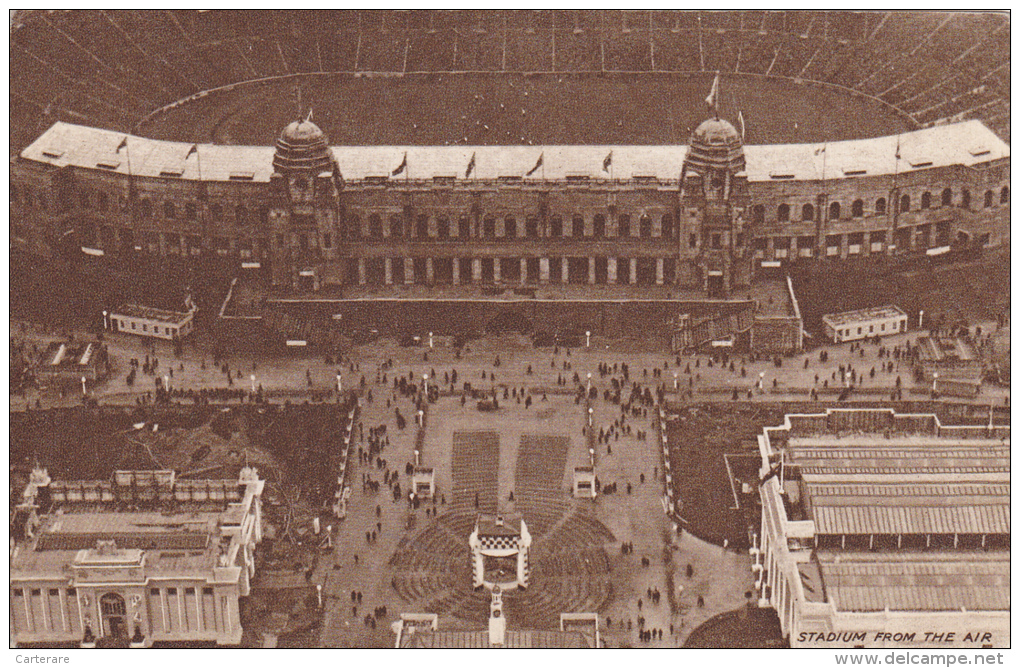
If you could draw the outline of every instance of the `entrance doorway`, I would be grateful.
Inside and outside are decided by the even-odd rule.
[[[101,621],[104,636],[116,638],[126,638],[128,634],[126,619],[126,606],[124,598],[120,595],[115,593],[107,593],[100,598]]]

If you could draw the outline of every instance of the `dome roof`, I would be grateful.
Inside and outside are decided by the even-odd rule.
[[[276,172],[307,171],[316,173],[333,170],[332,159],[328,146],[328,140],[324,132],[308,119],[295,121],[285,127],[276,143],[276,150],[273,161]]]
[[[281,140],[291,144],[308,143],[317,142],[319,139],[325,141],[325,135],[319,127],[309,120],[295,121],[287,125],[281,134]]]
[[[724,119],[713,118],[704,121],[692,132],[685,164],[701,174],[709,170],[725,170],[735,174],[745,169],[745,161],[742,138],[734,126]]]
[[[692,137],[692,144],[697,143],[709,146],[717,146],[742,145],[742,140],[737,130],[732,124],[725,120],[717,118],[704,120],[694,131]]]

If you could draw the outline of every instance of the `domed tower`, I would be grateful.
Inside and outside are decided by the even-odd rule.
[[[276,143],[273,161],[274,172],[271,178],[275,200],[270,216],[272,234],[270,246],[273,283],[304,292],[317,290],[325,283],[340,283],[342,275],[339,248],[340,195],[342,190],[342,178],[324,132],[312,122],[310,113],[307,119],[287,124]]]
[[[697,247],[690,283],[707,291],[711,298],[726,298],[736,288],[748,285],[751,278],[751,254],[748,248],[750,240],[744,229],[744,218],[749,200],[742,137],[730,122],[716,117],[703,122],[693,131],[681,173],[681,204],[696,228]]]

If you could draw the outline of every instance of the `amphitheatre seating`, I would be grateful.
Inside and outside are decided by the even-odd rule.
[[[569,437],[522,434],[515,474],[515,498],[517,510],[522,513],[532,535],[538,537],[561,518],[569,506],[569,502],[564,481],[567,454],[570,443]]]
[[[453,497],[452,510],[470,510],[475,512],[494,514],[498,509],[499,435],[495,432],[453,432],[452,467]],[[477,497],[478,507],[474,506]]]
[[[741,72],[807,79],[841,85],[900,106],[923,125],[958,118],[980,118],[1001,134],[1009,132],[1009,115],[1000,105],[1010,97],[1010,17],[995,13],[883,12],[495,12],[482,14],[450,12],[342,12],[338,13],[147,11],[35,11],[18,12],[11,32],[12,102],[19,118],[39,118],[41,127],[59,119],[127,131],[150,112],[204,90],[266,77],[315,72],[431,72],[470,71],[493,72],[704,71]],[[11,131],[11,143],[20,147],[38,135],[37,123],[27,122]]]

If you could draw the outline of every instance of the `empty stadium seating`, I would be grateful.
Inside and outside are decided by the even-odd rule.
[[[531,576],[529,589],[505,593],[506,611],[515,624],[530,628],[556,628],[561,612],[596,611],[604,608],[612,595],[610,561],[605,546],[616,542],[613,534],[596,519],[590,505],[581,504],[571,510],[544,536],[533,541],[530,557]],[[392,571],[391,584],[398,595],[408,603],[408,608],[480,623],[488,617],[489,594],[484,591],[474,591],[471,585],[470,555],[466,539],[476,515],[466,511],[448,511],[413,536],[403,540],[388,564]]]
[[[562,517],[569,506],[569,499],[564,478],[567,454],[570,443],[570,438],[522,434],[518,455],[515,479],[516,508],[523,516],[533,537],[540,537]]]
[[[380,11],[363,13],[176,11],[32,11],[17,12],[11,23],[12,146],[23,146],[56,119],[127,131],[149,112],[205,90],[267,77],[316,72],[574,72],[723,71],[808,79],[839,85],[881,99],[926,124],[979,117],[1009,140],[1009,16],[995,13],[883,12],[436,12]]]
[[[494,432],[455,432],[453,436],[452,468],[453,486],[453,496],[451,509],[469,512],[495,514],[498,510],[499,435]]]

